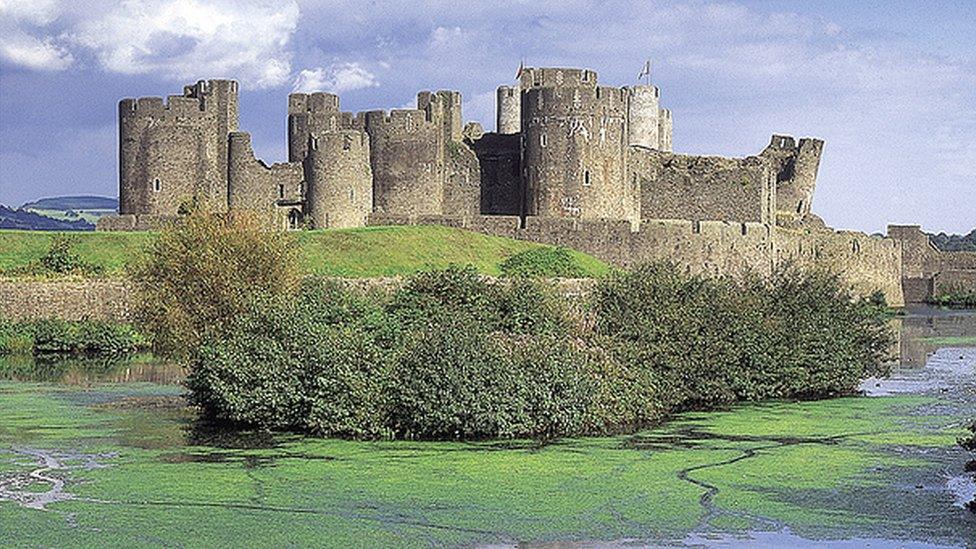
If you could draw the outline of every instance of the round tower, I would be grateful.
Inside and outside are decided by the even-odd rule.
[[[305,163],[306,185],[306,218],[315,229],[361,227],[365,225],[372,210],[373,199],[369,136],[360,130],[339,130],[314,133],[310,135]]]
[[[519,86],[499,86],[497,90],[496,107],[496,133],[509,135],[521,132],[521,94]]]
[[[660,90],[654,85],[638,85],[627,88],[628,96],[627,114],[628,122],[628,139],[629,145],[635,145],[653,149],[659,149],[659,124]]]
[[[567,217],[585,219],[631,219],[634,215],[633,194],[626,183],[625,170],[625,154],[628,141],[627,122],[627,91],[619,88],[589,86],[589,81],[579,86],[537,87],[525,90],[522,95],[523,144],[522,161],[526,190],[526,214],[547,217]]]

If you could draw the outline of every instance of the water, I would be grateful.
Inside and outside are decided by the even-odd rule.
[[[0,365],[0,432],[0,545],[7,546],[459,546],[507,546],[832,547],[976,547],[976,516],[964,506],[976,496],[973,474],[964,468],[972,457],[954,443],[969,420],[976,418],[976,314],[915,309],[899,321],[901,362],[889,378],[864,382],[865,397],[741,406],[725,411],[682,415],[661,427],[626,436],[564,440],[544,446],[528,441],[470,443],[370,442],[322,440],[257,432],[230,433],[200,425],[180,397],[181,369],[146,357],[112,362],[79,361],[32,365],[5,359]]]

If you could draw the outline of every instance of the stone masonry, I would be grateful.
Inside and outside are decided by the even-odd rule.
[[[893,305],[903,302],[903,284],[938,274],[956,284],[967,277],[927,250],[919,260],[912,239],[890,234],[895,240],[830,230],[810,211],[824,141],[775,134],[763,152],[742,159],[674,154],[672,148],[673,113],[662,106],[661,89],[649,83],[623,87],[602,86],[591,69],[522,68],[514,84],[497,88],[496,132],[484,132],[478,124],[463,125],[461,94],[455,91],[419,92],[415,108],[354,113],[341,111],[339,97],[330,93],[290,94],[287,104],[288,162],[269,166],[254,157],[248,133],[238,131],[238,84],[227,80],[202,81],[184,88],[184,95],[161,98],[123,99],[120,103],[120,216],[100,219],[98,230],[150,230],[194,206],[217,212],[240,209],[260,212],[276,228],[345,228],[388,223],[434,223],[573,247],[621,265],[650,260],[671,260],[692,271],[725,274],[747,271],[767,272],[784,261],[838,269],[861,291],[882,290]],[[915,263],[944,265],[921,272]]]

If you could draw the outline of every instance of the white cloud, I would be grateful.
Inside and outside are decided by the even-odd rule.
[[[376,76],[359,63],[338,63],[326,68],[319,67],[312,69],[306,69],[301,71],[294,81],[293,92],[308,93],[318,91],[324,91],[337,94],[344,92],[371,87],[379,86]]]
[[[36,70],[57,71],[67,68],[73,61],[73,56],[66,50],[54,43],[53,39],[49,38],[41,39],[22,32],[8,30],[4,33],[3,38],[0,42],[0,56],[12,63]]]
[[[37,70],[56,71],[66,69],[73,61],[73,55],[56,42],[56,38],[43,28],[56,20],[61,14],[58,4],[52,0],[0,0],[0,58],[14,64]]]
[[[176,79],[189,79],[201,77],[231,77],[240,79],[245,86],[270,87],[287,83],[291,72],[289,42],[298,25],[299,7],[294,1],[285,2],[214,0],[152,0],[136,2],[123,0],[103,10],[99,16],[82,19],[68,34],[74,43],[91,51],[106,71],[130,74],[157,74]]]

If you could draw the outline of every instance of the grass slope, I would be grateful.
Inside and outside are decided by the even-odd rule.
[[[441,268],[453,264],[470,264],[486,275],[500,275],[499,264],[512,255],[542,245],[533,243],[438,226],[399,226],[301,232],[295,235],[304,252],[305,264],[309,271],[317,275],[348,277],[371,277],[404,275],[431,268]],[[134,260],[152,237],[152,233],[134,232],[95,232],[91,233],[72,233],[76,251],[84,261],[102,267],[108,276],[121,275],[126,264]],[[28,231],[0,231],[0,276],[39,260],[48,249],[53,234]],[[601,276],[610,270],[606,264],[588,255],[573,251],[574,259],[588,276]]]

